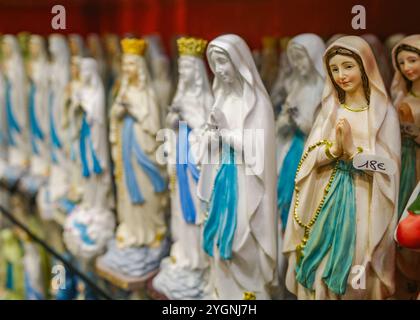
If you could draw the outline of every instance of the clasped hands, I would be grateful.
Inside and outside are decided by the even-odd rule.
[[[352,159],[357,152],[358,152],[357,148],[354,144],[350,124],[344,117],[337,122],[335,129],[336,137],[336,141],[330,149],[330,153],[331,153],[333,157],[337,158]]]
[[[221,129],[225,129],[229,127],[228,126],[227,120],[223,112],[216,108],[211,111],[207,125],[206,134],[210,137],[210,141],[219,141],[220,137],[221,137],[220,132]]]

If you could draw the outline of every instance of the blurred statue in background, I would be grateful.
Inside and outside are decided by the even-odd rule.
[[[15,185],[29,167],[29,156],[30,152],[29,137],[29,118],[27,110],[27,84],[24,64],[17,39],[12,35],[6,35],[2,37],[3,64],[5,87],[5,105],[7,128],[6,138],[8,143],[8,165],[2,174],[4,181],[11,186]]]
[[[8,155],[8,142],[7,135],[8,131],[7,127],[6,108],[6,101],[5,97],[6,91],[6,81],[1,68],[0,69],[0,180],[3,175],[7,167]],[[9,209],[9,197],[8,193],[4,191],[0,191],[0,205],[4,208]],[[0,227],[1,223],[2,219],[0,219]]]
[[[420,35],[413,35],[404,38],[395,45],[392,54],[395,72],[391,91],[395,99],[394,105],[399,113],[402,144],[401,157],[401,173],[399,189],[399,200],[398,211],[400,222],[396,234],[399,245],[397,252],[397,265],[398,269],[396,298],[408,299],[413,298],[416,294],[408,289],[417,287],[417,295],[420,287],[420,253],[414,250],[420,251],[419,231],[420,223],[420,214],[418,197],[420,180],[420,66]]]
[[[262,40],[261,63],[261,67],[260,72],[261,78],[268,92],[270,92],[276,79],[278,73],[279,67],[278,42],[278,38],[266,36]]]
[[[179,38],[178,42],[179,58],[178,64],[179,70],[178,86],[167,118],[167,126],[177,132],[176,139],[170,144],[168,169],[171,183],[171,228],[173,241],[170,256],[161,262],[159,274],[153,279],[153,285],[156,290],[162,292],[170,299],[205,299],[208,295],[208,263],[207,258],[202,248],[202,225],[204,219],[196,192],[200,172],[194,159],[192,147],[205,124],[209,114],[209,110],[213,103],[213,98],[203,58],[208,41],[196,38]]]
[[[417,184],[420,180],[420,151],[419,147],[420,143],[420,35],[413,35],[403,39],[395,46],[392,54],[395,70],[395,74],[392,89],[395,97],[394,104],[398,111],[400,120],[402,141],[402,160],[401,176],[399,198],[399,215],[401,215],[403,210],[406,206],[408,200]]]
[[[172,95],[172,84],[170,74],[170,63],[169,59],[165,53],[160,37],[157,35],[152,35],[145,38],[148,44],[145,58],[151,71],[152,84],[156,94],[160,108],[160,123],[163,128],[168,110],[167,107],[169,106]]]
[[[167,183],[162,170],[157,163],[155,153],[158,146],[156,135],[161,127],[158,101],[149,75],[144,57],[147,42],[143,39],[127,38],[121,41],[123,50],[121,87],[111,109],[110,132],[110,139],[112,147],[112,156],[115,166],[115,176],[117,200],[117,211],[119,223],[116,233],[116,240],[111,243],[107,253],[103,258],[103,263],[117,272],[132,277],[146,277],[157,270],[161,260],[168,252],[167,228],[165,221],[165,211],[167,207]]]
[[[118,35],[114,34],[106,34],[104,37],[104,41],[106,54],[107,70],[107,74],[105,83],[106,93],[107,91],[108,107],[110,108],[113,102],[118,90],[121,71],[121,54],[120,41]]]
[[[41,189],[37,198],[37,204],[43,218],[48,219],[52,218],[56,210],[62,206],[65,212],[69,212],[72,208],[72,204],[67,198],[70,191],[70,171],[69,158],[65,148],[69,143],[69,136],[67,131],[63,124],[63,119],[66,118],[65,111],[65,91],[70,79],[70,52],[65,37],[59,34],[53,34],[49,36],[49,49],[51,57],[48,76],[49,88],[46,113],[48,118],[48,128],[45,134],[48,138],[50,143],[48,156],[50,160],[50,173],[47,186]]]
[[[74,102],[74,109],[70,110],[78,130],[78,140],[77,161],[79,162],[82,175],[82,186],[83,190],[81,202],[69,215],[65,223],[64,238],[66,245],[73,254],[81,258],[90,259],[102,253],[105,249],[107,241],[112,238],[115,226],[115,221],[112,209],[114,205],[111,182],[110,163],[106,125],[106,117],[105,94],[104,89],[96,61],[92,58],[82,58],[80,65],[80,75],[81,85]]]
[[[78,34],[72,34],[68,35],[68,40],[70,51],[72,57],[75,56],[84,57],[86,54],[86,50],[84,41],[82,37]]]
[[[87,48],[91,57],[93,57],[97,63],[100,76],[104,83],[105,84],[107,69],[106,59],[104,49],[100,38],[99,35],[93,33],[89,33],[86,40],[87,46]]]
[[[283,240],[283,233],[286,227],[294,189],[294,180],[296,171],[303,152],[305,141],[311,130],[320,107],[325,75],[322,62],[322,56],[325,50],[324,42],[320,37],[314,34],[302,34],[291,39],[287,48],[287,53],[292,69],[291,82],[288,93],[276,122],[277,136],[277,163],[278,169],[277,192],[277,207],[280,218],[279,233],[279,254],[278,258],[280,283],[284,284],[287,263],[281,251]],[[280,294],[284,296],[288,294],[284,286]]]
[[[31,151],[29,174],[22,179],[20,186],[27,192],[32,195],[36,194],[41,186],[46,183],[49,174],[50,156],[50,141],[48,133],[49,125],[48,111],[49,83],[48,79],[49,69],[48,57],[44,38],[39,35],[31,35],[29,39],[29,54],[27,67],[29,84],[28,100],[29,126],[29,135]]]
[[[287,46],[290,40],[289,36],[280,39],[280,49],[279,64],[277,76],[274,82],[270,92],[271,99],[273,104],[275,117],[277,117],[281,110],[285,100],[287,96],[291,89],[291,85],[293,81],[293,76],[292,68],[291,64],[287,55]]]
[[[277,193],[278,208],[281,220],[283,231],[286,226],[290,205],[294,188],[294,176],[300,159],[303,152],[303,147],[307,136],[310,132],[314,123],[321,100],[325,75],[322,63],[322,56],[325,50],[325,46],[323,40],[318,36],[314,34],[302,34],[290,40],[287,50],[287,54],[291,63],[293,72],[292,76],[293,82],[281,111],[276,121],[277,137],[278,141],[277,162],[279,175],[278,176]]]

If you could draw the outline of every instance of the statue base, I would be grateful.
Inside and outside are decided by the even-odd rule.
[[[162,261],[160,271],[153,280],[152,285],[154,290],[172,300],[195,300],[212,299],[208,289],[208,269],[199,269],[193,270],[177,265],[175,261],[174,262],[170,256]]]
[[[161,243],[159,247],[153,247],[143,246],[139,247],[119,248],[115,240],[110,240],[107,253],[103,257],[103,263],[109,268],[125,276],[137,278],[142,278],[153,272],[157,272],[161,261],[169,252],[170,242],[166,237]]]
[[[141,277],[135,277],[127,276],[116,271],[109,267],[104,261],[104,256],[102,256],[98,258],[97,257],[95,265],[97,275],[111,283],[113,285],[121,289],[128,291],[134,291],[141,290],[145,289],[146,284],[152,277],[156,275],[157,269]]]
[[[108,241],[112,238],[115,227],[115,218],[112,212],[106,209],[100,208],[84,208],[81,204],[67,216],[64,225],[64,232],[63,234],[64,242],[71,253],[77,257],[87,260],[91,260],[104,252]]]

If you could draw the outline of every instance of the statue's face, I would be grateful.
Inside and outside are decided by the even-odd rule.
[[[182,57],[179,60],[179,81],[181,81],[186,84],[190,84],[194,82],[195,78],[195,67],[193,63],[190,59],[186,59]]]
[[[4,57],[7,58],[11,57],[12,53],[12,48],[9,42],[5,41],[3,41],[2,44],[2,49]]]
[[[89,82],[91,78],[91,71],[88,69],[84,68],[80,68],[80,78],[83,83],[89,83]]]
[[[343,55],[336,55],[330,59],[329,63],[329,67],[334,80],[340,88],[349,93],[355,92],[357,90],[362,86],[362,80],[360,67],[355,59],[349,56]]]
[[[219,51],[215,51],[211,54],[210,58],[214,67],[214,70],[215,76],[223,82],[227,84],[231,84],[235,81],[236,75],[236,71],[234,66],[227,55],[223,52]]]
[[[305,48],[297,44],[293,43],[288,47],[288,56],[291,64],[293,68],[297,70],[301,76],[306,76],[312,69],[312,63],[307,53]]]
[[[52,38],[49,42],[49,51],[51,52],[52,56],[54,56],[58,54],[58,45],[57,41],[56,41],[53,39]]]
[[[403,50],[398,54],[397,61],[399,68],[403,74],[407,79],[411,81],[415,81],[419,79],[420,77],[420,57],[417,53]]]
[[[29,41],[29,50],[30,56],[33,58],[38,58],[41,52],[41,46],[39,42],[37,41]]]
[[[71,78],[74,79],[79,79],[80,71],[79,63],[75,61],[72,61],[71,64]]]
[[[130,81],[138,78],[139,74],[137,59],[137,57],[133,55],[131,55],[125,54],[127,55],[123,55],[122,62],[122,71],[124,74]]]
[[[98,54],[98,50],[96,40],[92,38],[88,38],[87,43],[90,53],[94,56],[96,56]]]
[[[75,39],[70,38],[69,42],[69,46],[71,53],[71,55],[76,56],[74,55],[78,55],[80,54],[79,50],[80,51],[78,43]]]

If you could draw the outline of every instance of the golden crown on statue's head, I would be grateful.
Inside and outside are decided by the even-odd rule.
[[[270,36],[266,36],[262,38],[262,44],[264,49],[276,49],[277,47],[277,38]]]
[[[204,55],[206,46],[208,42],[206,40],[198,38],[190,37],[182,37],[177,40],[177,42],[179,55],[187,55],[199,57],[203,57]]]
[[[144,39],[134,38],[126,38],[121,40],[121,44],[123,51],[124,54],[126,54],[143,55],[147,47],[147,43]]]

